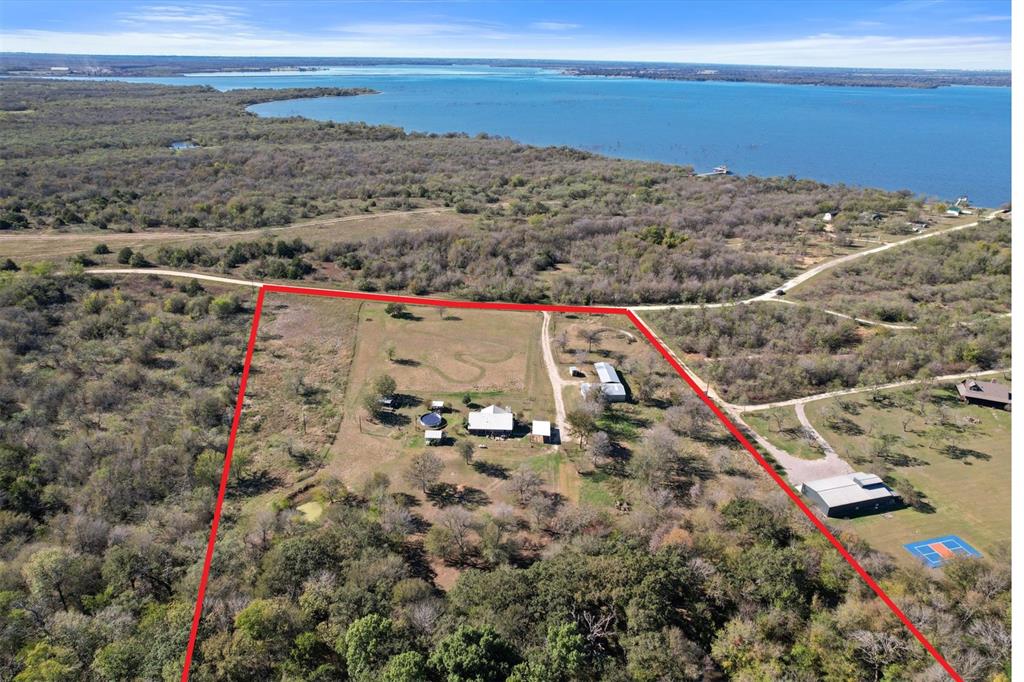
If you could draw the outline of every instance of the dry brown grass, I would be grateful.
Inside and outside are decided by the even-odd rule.
[[[292,239],[298,237],[313,245],[329,242],[383,235],[393,231],[416,231],[461,226],[472,222],[472,216],[456,213],[450,209],[438,208],[428,212],[392,212],[377,214],[361,214],[304,221],[281,227],[230,232],[187,232],[162,230],[131,232],[118,232],[81,227],[71,227],[59,230],[37,231],[19,231],[0,235],[0,252],[17,261],[37,261],[61,259],[81,253],[90,253],[97,244],[104,243],[115,253],[125,246],[148,253],[163,245],[180,246],[196,243],[212,247],[223,247],[234,242],[257,239],[263,236]],[[94,258],[106,264],[114,264],[113,255]]]
[[[236,453],[252,456],[252,469],[266,471],[276,483],[273,495],[287,494],[313,473],[334,442],[341,419],[340,407],[346,390],[356,330],[359,301],[271,294],[266,299],[246,394]],[[256,506],[264,506],[267,500],[261,500]]]

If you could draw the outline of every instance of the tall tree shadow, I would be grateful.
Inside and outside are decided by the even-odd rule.
[[[472,467],[476,472],[489,477],[504,480],[509,477],[509,468],[501,464],[480,460],[476,460],[471,463]]]
[[[477,509],[490,503],[490,498],[483,490],[468,486],[458,486],[445,482],[434,484],[429,488],[426,494],[427,499],[437,507],[442,508],[454,505],[459,505],[471,510]]]
[[[952,444],[947,444],[940,449],[940,453],[944,456],[951,459],[968,463],[970,459],[985,461],[991,460],[991,456],[986,453]]]
[[[282,485],[283,482],[281,478],[273,474],[267,469],[261,469],[239,478],[234,485],[231,486],[228,494],[232,497],[242,497],[262,494]]]

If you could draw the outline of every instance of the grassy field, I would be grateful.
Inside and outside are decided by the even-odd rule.
[[[503,440],[473,436],[464,427],[468,412],[492,404],[510,407],[525,428],[534,418],[555,421],[555,399],[541,350],[543,315],[409,305],[404,314],[390,315],[381,303],[273,294],[267,296],[235,456],[247,463],[247,482],[227,514],[226,532],[246,532],[271,506],[294,508],[311,524],[330,512],[329,481],[340,480],[349,491],[364,495],[368,482],[387,476],[389,490],[405,501],[424,528],[437,521],[443,509],[455,505],[483,514],[511,505],[525,518],[532,512],[519,508],[506,479],[523,466],[539,473],[546,491],[572,504],[621,513],[621,506],[643,506],[650,491],[630,475],[630,460],[643,452],[643,432],[665,420],[666,408],[691,391],[622,317],[557,315],[552,318],[552,348],[563,384],[560,390],[568,412],[580,406],[579,383],[594,379],[593,362],[612,361],[632,390],[641,371],[657,376],[657,393],[652,400],[612,405],[597,421],[614,443],[614,455],[595,463],[570,434],[564,434],[561,448],[532,441],[525,433]],[[700,459],[719,461],[736,442],[713,422],[699,439],[683,439],[682,450]],[[380,374],[389,374],[397,384],[398,406],[378,419],[370,419],[363,402],[368,388]],[[446,401],[446,444],[427,448],[417,421],[432,400]],[[427,450],[442,460],[440,480],[426,492],[404,478],[413,457]],[[527,551],[540,551],[552,537],[529,529],[525,519],[519,531]],[[724,489],[746,484],[752,474],[734,467],[714,484]],[[439,586],[451,585],[461,569],[431,560]],[[464,460],[456,446],[463,441],[474,445],[471,461]],[[586,378],[569,378],[570,365],[583,369]]]
[[[775,446],[794,456],[810,460],[823,458],[823,454],[815,442],[803,436],[803,430],[793,407],[780,407],[762,411],[750,412],[743,414],[743,418],[751,427]]]
[[[923,494],[934,511],[927,513],[908,508],[890,514],[837,522],[840,527],[852,530],[876,547],[907,563],[916,561],[902,548],[905,543],[955,533],[992,558],[1008,561],[1011,536],[1010,501],[1011,446],[1009,412],[959,403],[952,385],[930,389],[923,416],[918,413],[917,391],[904,389],[882,392],[883,403],[866,395],[811,402],[805,411],[815,428],[856,468],[858,459],[866,458],[884,437],[892,440],[896,459],[905,458],[901,466],[893,466],[893,473],[910,481]]]
[[[406,317],[389,317],[382,304],[366,304],[361,308],[358,335],[351,371],[351,383],[344,400],[343,438],[332,448],[328,470],[354,485],[375,472],[383,472],[402,490],[401,476],[410,455],[423,450],[422,430],[415,422],[432,400],[444,400],[452,409],[446,416],[448,435],[456,440],[466,437],[477,446],[480,457],[512,470],[538,449],[551,449],[522,439],[496,441],[469,436],[463,427],[468,411],[492,404],[511,407],[520,422],[554,418],[554,399],[544,366],[540,345],[541,314],[409,307]],[[382,423],[368,421],[360,404],[366,387],[380,374],[388,374],[396,380],[402,406]],[[480,473],[460,460],[452,446],[441,446],[431,450],[446,461],[445,479],[495,492],[495,478]],[[468,393],[472,399],[471,406],[462,405],[462,397]]]
[[[265,492],[249,499],[247,508],[264,509],[270,499],[278,499],[300,490],[326,460],[337,435],[342,416],[340,407],[347,388],[349,368],[353,353],[360,302],[351,300],[271,294],[266,298],[234,456],[250,463],[251,487]]]
[[[0,251],[19,262],[63,258],[83,253],[90,254],[97,244],[105,243],[114,252],[107,256],[90,256],[101,265],[118,267],[115,259],[116,251],[126,246],[152,255],[162,245],[183,246],[198,243],[211,247],[223,247],[235,242],[254,240],[264,236],[287,239],[300,238],[312,245],[384,235],[391,231],[416,231],[464,225],[471,221],[473,217],[440,208],[437,212],[390,212],[379,214],[363,214],[298,222],[284,227],[236,231],[192,232],[157,230],[121,232],[91,228],[67,228],[42,232],[36,231],[13,232],[0,235]]]

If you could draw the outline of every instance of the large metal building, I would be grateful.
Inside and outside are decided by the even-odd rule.
[[[887,511],[901,506],[902,502],[898,495],[887,486],[878,475],[860,472],[802,483],[801,492],[828,517],[851,517]]]

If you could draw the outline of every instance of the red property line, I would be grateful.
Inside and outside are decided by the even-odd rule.
[[[250,371],[265,293],[262,287],[258,293],[249,337],[244,362],[222,473],[202,572],[198,592],[182,674],[181,681],[187,682],[196,642],[215,544],[230,472],[231,461],[239,426],[248,376]]]
[[[915,637],[956,682],[963,682],[963,678],[918,629],[880,586],[747,439],[725,414],[701,389],[672,354],[639,317],[630,310],[622,307],[572,306],[464,301],[420,297],[345,291],[272,284],[260,286],[255,307],[235,409],[196,602],[181,680],[188,682],[218,529],[230,471],[230,465],[239,426],[247,381],[250,370],[265,293],[270,292],[444,307],[529,312],[547,312],[625,315],[712,411],[719,420],[836,549],[866,583],[903,623]]]
[[[934,658],[957,682],[963,682],[962,678],[952,666],[917,628],[905,614],[816,515],[810,509],[790,486],[746,438],[724,413],[700,388],[668,350],[654,335],[652,331],[631,311],[627,310],[626,314],[637,328],[661,354],[751,455],[862,578],[867,584],[904,624]]]

